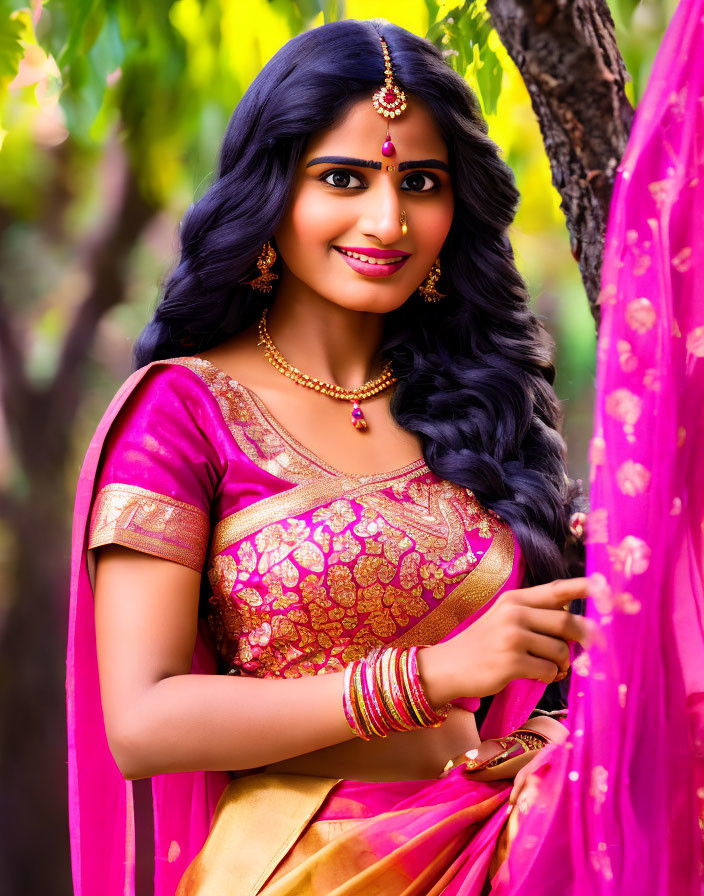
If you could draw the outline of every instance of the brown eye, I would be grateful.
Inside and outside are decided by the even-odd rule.
[[[351,172],[344,169],[338,169],[327,173],[322,176],[322,181],[332,186],[343,189],[347,189],[351,186],[353,189],[357,189],[364,184]],[[350,180],[358,182],[350,186]]]
[[[404,178],[404,184],[409,183],[408,191],[417,192],[429,192],[439,186],[439,182],[435,178],[428,174],[419,172],[415,172]],[[403,184],[401,189],[404,189]]]

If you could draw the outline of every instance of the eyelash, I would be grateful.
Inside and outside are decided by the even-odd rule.
[[[337,190],[342,190],[347,191],[365,189],[362,187],[341,187],[331,183],[327,182],[327,178],[333,174],[338,173],[343,173],[360,181],[360,177],[350,170],[341,168],[333,169],[326,172],[320,177],[320,181]],[[421,175],[429,180],[434,184],[432,188],[420,190],[406,190],[406,192],[419,193],[428,193],[433,192],[439,188],[440,184],[439,180],[429,173],[422,171],[415,171],[411,174]]]

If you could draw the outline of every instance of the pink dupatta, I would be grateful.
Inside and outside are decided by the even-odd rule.
[[[565,747],[552,748],[531,787],[532,808],[522,819],[496,894],[595,896],[610,894],[696,896],[702,888],[702,836],[696,820],[704,801],[704,609],[702,530],[704,516],[704,0],[681,0],[661,45],[618,172],[607,229],[602,284],[595,429],[591,446],[592,486],[588,536],[588,571],[595,578],[587,614],[599,622],[606,642],[577,658],[569,698],[571,735]]]

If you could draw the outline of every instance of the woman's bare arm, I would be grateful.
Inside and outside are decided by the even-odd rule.
[[[96,633],[102,703],[109,746],[124,777],[139,778],[161,773],[204,769],[229,770],[257,767],[345,741],[353,736],[342,711],[342,673],[281,680],[264,680],[235,676],[190,674],[196,632],[200,573],[182,565],[116,545],[100,547],[96,565],[95,600]]]
[[[96,565],[95,596],[96,632],[102,703],[109,746],[123,775],[130,779],[170,772],[198,770],[235,770],[265,766],[340,744],[354,737],[342,710],[342,672],[294,679],[259,679],[235,676],[190,674],[197,624],[197,612],[201,574],[182,565],[116,545],[100,547]],[[551,609],[584,592],[584,579],[503,594],[479,622],[450,641],[419,651],[419,669],[431,702],[437,707],[458,696],[481,696],[498,691],[507,680],[530,676],[549,682],[570,658],[563,638],[582,640],[585,620]]]

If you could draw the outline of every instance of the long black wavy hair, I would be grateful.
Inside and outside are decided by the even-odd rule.
[[[390,408],[399,425],[420,435],[427,466],[439,476],[466,487],[511,526],[524,553],[532,584],[574,574],[568,518],[576,491],[566,472],[565,445],[559,433],[560,409],[553,387],[552,344],[529,307],[527,288],[516,267],[507,233],[520,199],[512,170],[501,158],[471,88],[445,62],[440,51],[428,41],[383,20],[332,22],[294,37],[267,63],[236,107],[223,140],[217,177],[202,198],[189,208],[181,224],[181,259],[166,282],[162,299],[134,347],[135,369],[155,360],[204,352],[254,323],[266,301],[245,282],[257,275],[256,258],[279,224],[293,186],[295,172],[309,136],[337,122],[355,101],[371,95],[385,79],[380,34],[387,41],[397,82],[429,105],[448,147],[455,202],[452,226],[439,256],[443,273],[437,287],[448,297],[433,306],[414,293],[401,308],[386,315],[381,354],[391,360],[399,381]]]

